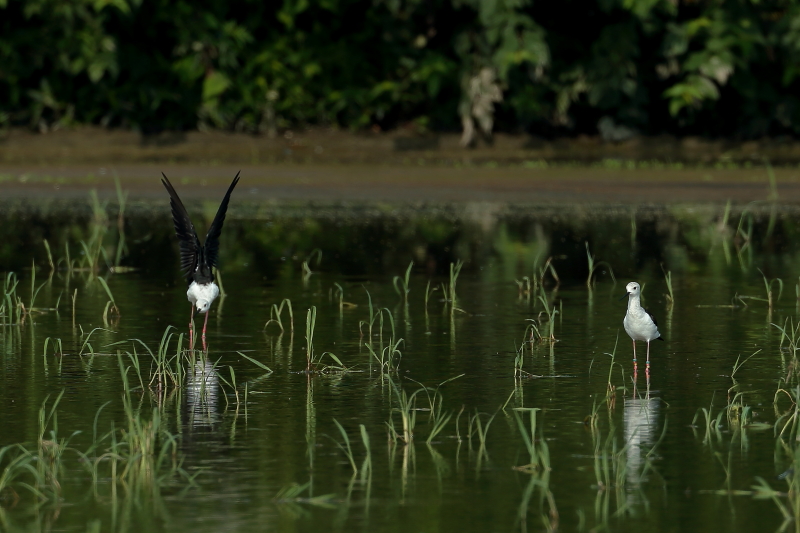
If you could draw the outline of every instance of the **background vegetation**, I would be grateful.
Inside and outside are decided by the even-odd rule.
[[[417,130],[457,130],[475,102],[469,86],[481,71],[491,72],[503,99],[495,104],[494,129],[549,136],[601,133],[605,138],[620,139],[636,133],[748,137],[795,135],[800,127],[800,2],[792,0],[564,0],[552,3],[523,0],[286,0],[277,3],[249,0],[0,0],[0,126],[28,125],[43,131],[79,122],[147,131],[220,128],[252,132],[274,132],[284,128],[311,125],[333,125],[355,129],[412,126]]]

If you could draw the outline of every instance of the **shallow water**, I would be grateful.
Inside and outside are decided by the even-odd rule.
[[[733,210],[726,221],[723,208],[710,206],[505,211],[479,204],[443,209],[398,207],[390,204],[362,210],[234,207],[225,223],[221,252],[225,296],[210,313],[207,356],[188,370],[183,387],[149,385],[150,360],[141,343],[156,351],[168,325],[186,334],[190,314],[167,213],[141,206],[126,213],[119,264],[134,269],[111,274],[120,242],[116,211],[5,209],[0,259],[20,276],[19,297],[31,308],[31,259],[36,260],[34,311],[18,325],[3,327],[0,342],[0,446],[22,443],[35,454],[40,437],[39,408],[63,393],[43,440],[67,439],[56,480],[38,486],[40,498],[21,483],[33,483],[27,473],[0,494],[0,525],[6,531],[538,531],[542,530],[765,531],[788,527],[778,505],[788,505],[786,480],[777,479],[792,463],[793,441],[776,436],[772,426],[792,404],[778,389],[796,386],[791,356],[776,326],[797,318],[798,224],[792,208]],[[159,417],[178,445],[152,477],[125,478],[110,471],[109,440],[84,456],[78,455],[113,428],[129,429],[124,398],[139,421]],[[644,284],[645,305],[655,314],[666,342],[653,342],[650,379],[643,372],[644,344],[638,344],[640,371],[633,382],[631,343],[622,329],[624,283],[634,279]],[[429,445],[432,389],[416,395],[416,425],[411,442],[390,438],[389,424],[401,432],[398,391],[412,392],[454,379],[440,386],[442,412],[453,416]],[[97,274],[106,280],[120,313],[103,316],[109,297],[92,271],[66,272],[66,244],[74,260],[95,235],[105,250]],[[376,352],[391,341],[390,312],[401,357],[397,371],[383,373],[369,351],[370,298],[375,310],[386,308],[382,338],[375,321],[371,343]],[[332,352],[348,369],[306,373],[306,311],[313,306],[317,312],[313,339],[314,353]],[[525,293],[515,281],[538,272],[550,257],[560,282],[546,272],[542,292]],[[270,308],[289,298],[294,312],[294,333],[269,324]],[[550,331],[541,296],[559,313],[553,317],[556,342],[530,341],[529,323]],[[530,428],[530,407],[536,410],[535,450],[546,455],[535,468],[519,468],[532,463],[521,427]],[[456,284],[456,309],[442,297],[452,262],[465,261]],[[785,283],[770,311],[761,272]],[[412,260],[407,306],[392,284]],[[588,290],[586,244],[601,265],[593,288]],[[338,444],[345,442],[334,420],[349,434],[357,474]],[[781,493],[773,500],[750,490],[760,479]],[[51,278],[42,239],[47,238],[58,268]],[[662,267],[673,274],[674,305],[669,305]],[[194,205],[197,220],[210,219],[216,206]],[[143,388],[129,356],[135,348],[142,362]],[[707,431],[700,408],[722,417]],[[287,486],[309,483],[297,495],[278,494]],[[523,352],[523,374],[514,376],[517,351]],[[483,447],[475,419],[488,429]],[[256,359],[273,371],[269,374],[240,354]],[[361,424],[369,437],[370,454],[362,443]],[[177,353],[177,334],[167,352]],[[731,378],[737,359],[746,361]],[[427,282],[435,289],[425,303]],[[121,364],[131,389],[126,394]],[[327,354],[321,362],[338,366]]]

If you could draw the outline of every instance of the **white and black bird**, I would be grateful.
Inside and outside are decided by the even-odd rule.
[[[650,341],[657,339],[663,341],[655,318],[645,308],[641,306],[641,289],[639,284],[635,282],[629,282],[626,287],[626,293],[622,298],[628,297],[628,302],[627,311],[623,321],[623,325],[626,332],[633,341],[633,348],[634,354],[633,359],[635,372],[637,369],[636,350],[636,341],[643,341],[647,343],[647,354],[646,369],[649,374],[649,355]]]
[[[204,244],[201,244],[187,211],[168,178],[162,173],[162,182],[170,195],[170,203],[176,235],[179,241],[182,273],[186,276],[188,284],[187,297],[193,307],[189,325],[191,342],[193,346],[193,319],[195,312],[206,314],[201,337],[205,340],[209,309],[212,303],[219,295],[219,288],[215,281],[214,270],[218,265],[219,240],[231,193],[239,180],[238,172],[228,189],[208,230]]]

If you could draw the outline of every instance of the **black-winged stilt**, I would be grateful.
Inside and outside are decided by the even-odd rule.
[[[646,371],[649,375],[649,349],[650,341],[657,339],[664,341],[659,332],[656,320],[646,309],[641,306],[641,289],[639,284],[635,282],[629,282],[626,287],[626,293],[622,298],[628,297],[628,302],[627,311],[623,321],[623,325],[626,332],[633,341],[633,347],[634,355],[633,359],[634,365],[634,374],[638,369],[636,357],[636,341],[645,341],[647,344],[647,352]]]
[[[231,193],[238,182],[240,171],[236,174],[221,203],[206,236],[205,243],[201,244],[187,211],[168,178],[162,173],[162,182],[171,197],[170,203],[176,235],[179,239],[181,262],[181,268],[189,284],[187,297],[193,307],[189,325],[190,331],[190,347],[193,347],[193,319],[195,312],[206,313],[202,333],[204,347],[209,308],[219,294],[219,288],[215,281],[213,269],[217,267],[218,262],[219,240]]]

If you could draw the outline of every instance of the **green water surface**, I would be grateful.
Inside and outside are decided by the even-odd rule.
[[[0,328],[0,446],[8,446],[0,464],[8,477],[11,458],[30,453],[30,470],[18,472],[0,492],[0,528],[4,531],[385,531],[389,532],[620,531],[767,531],[796,529],[792,475],[777,477],[793,465],[797,444],[793,427],[798,369],[793,347],[776,326],[798,321],[799,217],[792,206],[732,208],[726,217],[724,206],[549,208],[476,205],[432,206],[232,206],[222,235],[221,272],[226,295],[211,307],[207,353],[178,354],[178,335],[188,333],[189,308],[167,211],[156,206],[130,206],[120,222],[113,204],[98,210],[5,206],[0,215],[0,269],[19,278],[16,294],[27,308],[20,321]],[[646,305],[657,318],[665,342],[652,343],[650,379],[643,374],[644,344],[638,343],[640,371],[633,381],[632,346],[622,327],[625,282],[642,282]],[[107,451],[129,431],[131,418],[145,425],[155,417],[163,424],[146,473],[132,474]],[[184,373],[183,384],[151,381],[152,357],[170,326],[167,353]],[[75,269],[87,254],[80,241],[103,248],[95,270],[67,270],[66,246]],[[402,439],[401,398],[415,393],[413,439]],[[307,310],[317,310],[312,350],[322,361],[307,373]],[[294,330],[284,308],[281,328],[269,321],[272,305],[291,300]],[[405,300],[393,281],[413,261]],[[190,208],[203,230],[214,211],[197,204]],[[376,356],[395,342],[393,368],[382,368]],[[464,262],[455,284],[456,302],[449,301],[450,268]],[[447,422],[431,443],[432,409]],[[587,244],[599,266],[588,288]],[[549,258],[555,272],[545,268],[542,285],[529,290],[526,278],[539,278]],[[107,311],[108,295],[98,278],[105,279],[119,311]],[[553,321],[554,342],[531,335],[532,324],[546,337]],[[664,272],[671,272],[675,303],[670,303]],[[345,442],[336,420],[348,435],[354,464],[347,459]],[[42,239],[48,239],[55,268],[52,274]],[[63,392],[45,426],[38,420],[43,403],[45,417]],[[771,309],[763,277],[773,281]],[[14,306],[6,308],[6,322],[14,319]],[[536,425],[529,450],[532,411]]]

